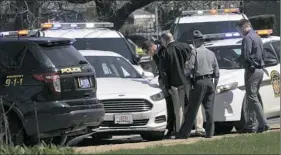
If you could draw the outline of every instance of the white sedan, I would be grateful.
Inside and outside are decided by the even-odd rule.
[[[244,114],[245,108],[245,103],[244,96],[245,98],[244,75],[244,69],[240,67],[240,65],[236,63],[236,59],[241,53],[241,38],[234,39],[216,40],[214,41],[206,42],[205,46],[214,52],[217,58],[220,69],[220,77],[217,89],[217,93],[215,99],[215,106],[214,119],[216,123],[216,133],[226,133],[231,131],[235,127],[237,131],[243,129],[245,122],[245,118]],[[280,86],[279,82],[280,62],[280,37],[276,36],[269,36],[271,37],[261,38],[264,44],[265,60],[266,69],[269,73],[269,75],[264,74],[263,82],[259,91],[263,102],[263,106],[265,114],[267,118],[276,117],[280,116]],[[158,84],[158,77],[157,77],[150,81],[154,84]]]
[[[159,140],[163,138],[167,123],[166,101],[161,90],[157,86],[153,86],[134,68],[130,62],[120,55],[116,53],[107,51],[87,50],[80,50],[81,54],[90,62],[95,69],[97,80],[97,98],[103,103],[105,110],[105,115],[104,120],[97,132],[98,137],[102,137],[105,138],[114,135],[139,134],[141,135],[143,139],[150,140]]]

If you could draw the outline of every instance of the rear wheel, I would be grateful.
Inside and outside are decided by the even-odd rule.
[[[22,126],[20,121],[15,113],[11,112],[10,112],[3,118],[2,116],[1,121],[1,129],[0,133],[2,139],[3,136],[4,143],[8,143],[12,142],[15,145],[22,145],[24,144],[25,136],[23,126]],[[6,118],[8,119],[3,119]]]
[[[162,140],[164,137],[164,132],[149,132],[141,134],[141,137],[145,140],[149,141],[153,141]]]
[[[215,134],[226,134],[231,132],[234,126],[233,122],[216,122],[215,125]]]

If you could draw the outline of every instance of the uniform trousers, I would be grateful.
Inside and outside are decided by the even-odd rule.
[[[212,78],[205,78],[203,79],[199,79],[195,81],[194,85],[194,89],[191,90],[190,99],[190,103],[188,104],[187,111],[185,115],[185,120],[179,132],[178,134],[177,132],[176,138],[188,138],[190,135],[192,129],[195,122],[196,116],[201,103],[202,104],[205,110],[206,122],[206,137],[212,137],[214,133],[214,122],[213,118],[214,108],[215,86]]]
[[[247,120],[247,124],[245,128],[251,130],[257,130],[257,128],[264,128],[267,124],[266,119],[262,106],[262,102],[261,97],[259,93],[260,85],[262,82],[263,78],[263,74],[264,74],[262,69],[256,69],[252,70],[246,69],[245,72],[245,78],[246,98],[246,111],[249,115]]]

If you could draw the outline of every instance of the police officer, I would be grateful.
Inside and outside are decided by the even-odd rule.
[[[239,61],[245,69],[245,75],[244,73],[246,92],[246,98],[248,106],[248,110],[249,114],[248,122],[243,132],[262,132],[268,130],[269,126],[267,125],[266,118],[263,111],[261,103],[261,98],[259,92],[260,85],[262,81],[263,77],[264,64],[263,57],[263,44],[261,39],[257,33],[253,30],[252,30],[250,22],[245,19],[241,19],[236,25],[238,32],[243,36],[241,52],[241,56],[239,57]],[[257,119],[258,125],[256,122]]]
[[[170,139],[173,135],[174,128],[175,122],[175,116],[173,102],[171,96],[168,92],[168,91],[165,87],[162,80],[163,74],[161,66],[162,66],[161,59],[163,59],[163,57],[162,56],[165,49],[165,47],[148,40],[143,43],[143,47],[142,48],[148,52],[148,53],[153,59],[154,64],[156,65],[154,70],[158,69],[159,73],[158,82],[159,82],[159,86],[162,90],[165,96],[166,101],[167,105],[167,113],[168,117],[167,122],[167,129],[168,131],[164,138],[166,139]]]
[[[211,138],[214,133],[214,122],[213,117],[215,92],[219,77],[219,69],[217,61],[215,54],[211,51],[204,47],[204,41],[203,36],[201,32],[197,30],[193,31],[194,39],[193,41],[196,48],[196,59],[194,67],[193,82],[193,88],[190,95],[191,95],[190,102],[187,108],[187,111],[185,115],[185,120],[179,132],[176,136],[176,139],[184,139],[189,137],[195,120],[198,109],[201,103],[203,104],[205,110],[206,118],[206,133],[205,138]]]

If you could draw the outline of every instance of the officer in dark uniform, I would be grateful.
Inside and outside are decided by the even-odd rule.
[[[263,77],[264,71],[263,48],[263,44],[261,39],[257,33],[253,30],[252,30],[250,22],[245,19],[241,19],[236,25],[238,32],[243,36],[241,52],[241,55],[238,60],[241,63],[245,70],[245,76],[244,74],[245,79],[246,97],[248,108],[249,115],[248,122],[243,132],[261,132],[265,131],[269,129],[266,120],[261,103],[261,98],[259,94],[259,90]],[[257,123],[258,120],[258,125]]]
[[[196,60],[194,65],[193,78],[193,88],[190,93],[190,103],[188,104],[187,111],[185,115],[185,120],[179,132],[176,136],[176,139],[184,139],[189,137],[194,123],[195,121],[198,110],[201,103],[203,104],[205,110],[206,120],[206,133],[205,138],[211,138],[214,133],[214,122],[213,118],[214,106],[214,101],[216,86],[218,82],[219,76],[219,69],[217,61],[215,54],[211,51],[204,47],[204,41],[202,33],[197,30],[193,33],[194,35],[194,39],[193,41],[196,48],[196,57],[195,55]]]
[[[152,56],[153,60],[153,61],[156,66],[153,66],[154,70],[158,70],[159,74],[158,78],[159,86],[162,90],[165,96],[166,101],[167,105],[167,113],[168,117],[167,122],[167,129],[168,131],[166,135],[165,134],[165,138],[170,138],[172,135],[175,123],[175,117],[174,108],[171,96],[163,83],[162,76],[163,78],[162,63],[164,61],[160,60],[163,59],[162,54],[163,56],[163,52],[165,52],[165,47],[155,43],[151,41],[145,41],[142,47],[142,49],[148,51],[149,55]]]

